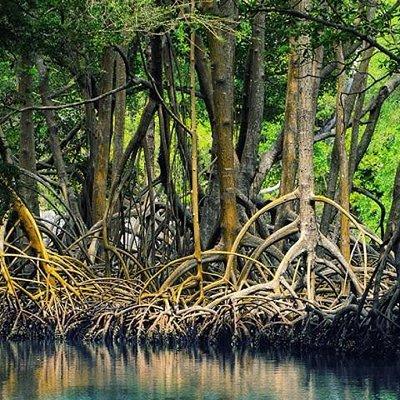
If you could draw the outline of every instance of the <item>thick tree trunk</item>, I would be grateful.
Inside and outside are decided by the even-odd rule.
[[[211,63],[212,67],[213,99],[216,127],[216,145],[218,157],[217,161],[220,189],[221,220],[220,220],[222,239],[225,249],[229,250],[232,246],[238,225],[236,198],[235,167],[234,159],[235,157],[235,151],[233,141],[233,112],[234,90],[234,66],[235,44],[234,34],[227,29],[218,29],[215,36],[210,34],[209,38]],[[228,0],[219,5],[218,16],[223,17],[233,18],[236,12],[233,0]]]
[[[207,191],[201,201],[200,215],[201,225],[201,240],[203,249],[207,249],[213,246],[218,237],[220,225],[219,220],[220,215],[219,186],[219,177],[217,172],[217,168],[213,162],[208,174],[208,186]],[[211,127],[212,138],[211,157],[212,161],[216,159],[217,155],[216,144],[216,122],[214,108],[212,76],[211,72],[210,61],[207,55],[207,50],[199,33],[196,32],[195,63],[200,89],[203,96]]]
[[[300,228],[301,236],[300,241],[307,253],[307,287],[308,297],[310,301],[314,301],[315,291],[315,284],[314,267],[316,255],[316,248],[318,237],[318,233],[313,199],[314,193],[314,176],[313,159],[314,131],[316,111],[316,102],[319,85],[319,79],[322,49],[317,49],[315,60],[310,54],[310,39],[308,35],[304,35],[299,38],[299,50],[309,55],[304,57],[299,57],[299,107],[297,115],[298,132],[297,136],[298,156],[298,176],[299,198],[299,208]],[[310,5],[310,0],[304,0],[299,3],[299,10],[304,12]]]
[[[92,206],[92,220],[94,224],[103,218],[106,209],[107,195],[107,182],[109,166],[109,156],[112,121],[111,96],[106,96],[99,101],[98,120],[95,131],[94,142],[90,151],[93,152],[93,159]],[[112,90],[114,63],[113,50],[109,47],[104,50],[102,65],[102,75],[100,81],[101,94]]]
[[[126,90],[120,90],[115,96],[114,122],[113,137],[113,153],[112,176],[112,180],[114,181],[116,177],[116,173],[118,169],[118,164],[122,158],[124,141],[125,125],[126,97]],[[115,87],[123,86],[126,82],[126,74],[125,65],[120,55],[117,55],[115,62]]]
[[[240,162],[240,170],[238,183],[238,187],[240,191],[249,197],[253,197],[250,193],[250,189],[255,173],[258,160],[258,148],[262,126],[264,110],[264,98],[265,94],[264,73],[264,65],[265,29],[266,17],[265,12],[260,12],[255,15],[252,23],[253,27],[252,37],[247,62],[247,70],[245,79],[242,118],[238,143],[237,148],[238,157]]]
[[[21,134],[20,135],[20,148],[19,165],[28,171],[36,174],[36,161],[35,138],[33,115],[33,110],[26,110],[21,112],[20,123]],[[32,91],[33,93],[33,83],[32,74],[30,70],[33,65],[30,55],[23,55],[21,60],[19,80],[19,95],[21,99],[22,108],[33,107]],[[23,199],[30,210],[35,215],[39,215],[39,205],[37,191],[37,182],[32,178],[22,174],[20,182],[20,192]]]
[[[282,196],[293,191],[296,184],[297,162],[296,140],[298,127],[297,114],[298,95],[299,87],[298,54],[295,48],[295,44],[292,38],[292,50],[290,56],[289,63],[285,111],[285,121],[283,133],[282,164],[282,171],[279,195]],[[289,203],[279,207],[276,220],[275,230],[281,228],[285,223],[287,210],[293,206]]]
[[[125,131],[126,96],[126,90],[121,90],[115,94],[115,97],[113,113],[114,120],[113,120],[112,143],[112,162],[111,183],[111,187],[113,187],[118,177],[119,165],[122,160],[124,147]],[[126,67],[123,59],[120,54],[115,56],[114,69],[114,87],[116,88],[125,85],[127,80],[126,71]],[[123,229],[122,218],[112,221],[107,225],[111,226],[110,233],[110,237],[114,238],[114,243],[118,243]],[[121,198],[115,203],[115,207],[113,206],[111,213],[122,211],[123,199]],[[112,198],[108,200],[112,203]]]

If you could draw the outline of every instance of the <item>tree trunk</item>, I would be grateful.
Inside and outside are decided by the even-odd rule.
[[[390,212],[384,237],[384,243],[389,243],[389,242],[395,234],[397,236],[394,237],[392,249],[395,255],[395,263],[398,279],[400,282],[400,162],[399,164],[396,173],[394,184],[392,200],[392,204]]]
[[[111,132],[112,121],[111,96],[106,96],[99,101],[98,120],[95,131],[94,142],[91,149],[93,153],[93,167],[92,198],[92,218],[94,224],[103,218],[106,209],[107,195],[107,183],[109,164],[109,156]],[[113,80],[113,75],[114,59],[112,49],[109,47],[104,51],[102,63],[102,75],[100,81],[101,94],[112,90]]]
[[[262,126],[264,110],[264,98],[265,94],[264,75],[264,62],[265,30],[266,17],[265,12],[258,12],[253,19],[253,30],[247,63],[247,70],[245,79],[244,92],[241,126],[237,148],[238,157],[240,162],[240,169],[238,185],[240,191],[251,198],[250,189],[255,174],[258,158],[258,148]]]
[[[201,241],[204,250],[212,247],[218,239],[220,225],[219,221],[220,213],[220,202],[219,195],[220,191],[219,184],[219,177],[217,172],[217,168],[213,162],[208,173],[208,186],[207,191],[202,199],[200,213],[201,227]],[[211,127],[212,140],[211,155],[212,162],[217,156],[216,142],[216,122],[214,108],[212,74],[209,60],[207,54],[207,50],[204,45],[202,38],[199,33],[196,33],[195,63],[200,89],[203,96]]]
[[[115,96],[114,122],[113,139],[113,157],[112,176],[112,180],[115,180],[118,168],[118,164],[122,158],[124,141],[125,125],[126,97],[126,90],[120,90]],[[115,87],[123,86],[126,82],[126,74],[125,65],[121,56],[117,55],[115,62]]]
[[[286,95],[285,116],[285,121],[283,133],[282,164],[282,171],[279,196],[282,196],[293,191],[296,184],[297,162],[296,140],[298,127],[297,116],[298,93],[299,89],[298,80],[299,80],[298,67],[298,54],[295,48],[295,44],[293,39],[291,39],[292,49],[290,56],[289,63],[288,78]],[[276,220],[275,229],[276,231],[285,224],[286,217],[285,212],[293,206],[289,203],[279,207]]]
[[[344,105],[345,91],[345,78],[343,49],[341,44],[336,45],[336,58],[341,72],[338,77],[337,86],[336,111],[336,139],[338,152],[339,170],[339,203],[348,213],[350,209],[349,200],[349,191],[350,187],[349,182],[349,163],[345,145],[346,126]],[[340,215],[340,249],[346,261],[350,261],[350,222],[347,216],[342,213]]]
[[[200,285],[202,285],[203,275],[203,270],[201,261],[202,257],[201,250],[201,239],[199,217],[199,187],[198,164],[198,146],[197,123],[196,97],[195,93],[196,89],[195,48],[196,35],[194,26],[191,28],[190,43],[190,91],[191,125],[191,189],[192,211],[194,250],[194,256],[197,263],[197,278],[199,279]],[[195,0],[191,0],[191,13],[193,18],[195,11]]]
[[[299,105],[297,117],[298,131],[297,139],[298,153],[298,171],[299,201],[299,211],[301,239],[307,253],[307,287],[308,297],[310,301],[314,301],[315,291],[315,279],[313,270],[315,261],[318,235],[314,205],[312,198],[314,195],[314,178],[313,159],[314,131],[316,111],[316,101],[319,84],[319,70],[321,53],[322,49],[317,49],[316,54],[318,59],[313,59],[311,55],[310,42],[309,36],[304,35],[299,38],[299,50],[307,55],[299,58]],[[299,5],[299,10],[303,12],[310,6],[310,0],[303,0]]]
[[[60,183],[62,195],[70,208],[74,216],[80,221],[81,219],[77,200],[69,182],[65,164],[61,149],[59,137],[59,128],[56,120],[56,116],[54,110],[48,109],[43,111],[46,121],[49,133],[49,143],[52,155]],[[50,98],[50,94],[48,79],[48,72],[43,60],[44,59],[38,58],[37,63],[40,79],[39,90],[43,106],[51,106],[53,103]]]
[[[233,243],[238,225],[236,198],[235,169],[234,159],[235,155],[233,140],[233,112],[234,90],[234,65],[235,43],[234,34],[227,29],[216,29],[216,36],[210,34],[209,38],[211,63],[212,67],[213,99],[216,127],[216,145],[218,157],[217,163],[220,187],[221,220],[220,220],[222,240],[226,250],[230,249]],[[228,0],[219,6],[218,16],[223,17],[234,18],[236,11],[233,0]]]
[[[21,112],[20,123],[21,132],[20,137],[20,149],[19,166],[35,174],[37,173],[36,166],[36,157],[34,127],[32,110],[26,110]],[[33,107],[32,91],[33,93],[33,82],[32,75],[30,70],[33,65],[30,55],[23,55],[21,60],[19,80],[19,95],[21,99],[22,108]],[[20,188],[21,196],[30,210],[35,215],[39,215],[39,205],[37,191],[37,183],[35,179],[22,174],[20,182],[21,186]]]
[[[89,150],[89,156],[87,164],[87,171],[82,189],[80,203],[81,214],[87,226],[93,226],[92,199],[93,176],[94,152],[94,148],[95,140],[94,140],[96,128],[96,112],[93,101],[84,105],[84,129],[86,138],[87,146]],[[84,99],[87,100],[95,96],[92,89],[91,77],[88,73],[83,76],[77,79],[77,82],[81,89]]]
[[[352,182],[355,171],[355,164],[357,149],[359,142],[359,134],[363,110],[365,99],[365,91],[367,83],[368,73],[369,64],[374,51],[373,48],[369,48],[368,44],[364,43],[365,50],[362,54],[362,60],[359,67],[360,80],[359,89],[357,92],[357,98],[355,102],[354,111],[352,119],[352,125],[351,138],[349,160],[349,182],[352,186]],[[351,193],[351,187],[350,190]]]
[[[352,180],[356,168],[356,158],[358,143],[358,138],[361,119],[364,114],[363,107],[365,96],[365,89],[367,81],[367,74],[370,60],[375,50],[367,43],[363,43],[364,50],[361,54],[361,60],[360,65],[353,78],[349,89],[345,89],[348,93],[343,102],[345,121],[345,129],[347,127],[354,109],[352,132],[348,171],[349,169],[349,192],[351,192]],[[327,196],[333,199],[335,198],[337,181],[339,173],[339,157],[336,137],[332,152],[332,159],[328,182]],[[321,220],[322,230],[324,234],[328,233],[330,224],[333,218],[334,212],[333,208],[329,205],[325,203]],[[372,19],[375,12],[375,3],[373,0],[366,10],[368,20]],[[348,48],[342,52],[345,53],[344,60],[355,51]]]

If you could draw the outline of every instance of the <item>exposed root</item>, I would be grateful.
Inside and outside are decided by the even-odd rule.
[[[297,191],[270,203],[251,218],[239,233],[230,251],[223,251],[218,247],[201,253],[201,273],[199,273],[198,260],[192,255],[161,264],[147,265],[127,250],[98,235],[104,229],[100,224],[87,232],[80,232],[78,240],[60,231],[71,242],[62,246],[64,254],[47,246],[43,238],[46,234],[18,198],[13,199],[19,220],[8,226],[4,223],[0,227],[0,300],[2,304],[0,337],[8,338],[37,337],[79,338],[100,341],[130,340],[171,341],[201,341],[214,342],[228,339],[231,344],[281,340],[309,342],[323,346],[336,346],[339,342],[343,348],[348,348],[363,336],[371,339],[397,335],[400,328],[399,306],[400,290],[396,282],[396,273],[389,261],[383,265],[371,243],[381,243],[349,215],[350,220],[360,235],[352,240],[351,262],[346,261],[337,245],[317,231],[316,240],[312,241],[303,233],[299,218],[263,239],[249,234],[250,227],[264,213],[284,203],[298,199]],[[377,263],[381,266],[382,275],[379,287],[372,286]],[[107,261],[113,276],[105,276],[106,261],[102,256],[102,251],[110,256]],[[373,290],[378,293],[378,305],[374,305]],[[316,195],[315,200],[336,203]],[[351,293],[343,290],[351,282]]]

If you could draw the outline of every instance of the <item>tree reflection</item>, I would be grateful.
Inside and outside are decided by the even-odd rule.
[[[197,399],[316,399],[369,399],[378,395],[382,398],[397,398],[400,388],[397,378],[400,368],[399,364],[371,363],[366,360],[347,360],[322,356],[297,356],[279,353],[260,354],[246,351],[225,353],[197,349],[181,351],[111,346],[80,345],[75,347],[65,344],[8,343],[0,345],[0,357],[2,364],[0,371],[0,399],[113,399],[124,398],[159,399],[164,398]]]

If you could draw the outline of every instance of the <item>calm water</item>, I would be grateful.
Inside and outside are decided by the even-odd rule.
[[[207,399],[211,400],[256,399],[292,400],[355,399],[400,399],[400,361],[391,362],[359,360],[347,361],[341,358],[330,358],[325,356],[268,354],[241,352],[227,354],[201,350],[183,351],[133,349],[116,347],[18,344],[2,344],[0,348],[0,399],[46,400],[133,399]]]

